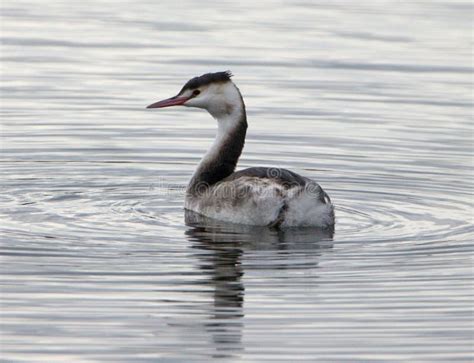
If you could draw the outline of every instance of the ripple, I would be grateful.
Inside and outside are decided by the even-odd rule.
[[[3,108],[1,224],[2,357],[9,361],[50,362],[111,361],[115,362],[200,361],[278,362],[299,359],[306,361],[469,361],[472,348],[472,131],[470,66],[467,4],[431,3],[360,2],[356,4],[305,2],[292,3],[246,2],[233,7],[228,2],[159,4],[137,0],[133,6],[96,2],[40,5],[27,1],[8,4],[1,27],[5,42],[2,58],[10,70],[2,76]],[[190,215],[183,210],[184,189],[215,131],[215,124],[205,112],[177,110],[147,111],[143,108],[158,97],[174,93],[190,76],[231,67],[246,100],[249,123],[248,137],[239,167],[265,166],[287,168],[318,181],[336,205],[336,231],[305,229],[274,230],[228,224]]]

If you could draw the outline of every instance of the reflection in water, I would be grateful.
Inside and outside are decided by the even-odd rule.
[[[242,342],[243,318],[243,306],[245,289],[242,279],[244,272],[243,256],[247,253],[258,253],[259,251],[272,252],[275,254],[265,255],[269,261],[263,261],[267,267],[276,269],[301,267],[308,268],[317,268],[317,260],[313,258],[310,263],[306,262],[303,266],[293,263],[291,252],[308,254],[313,257],[321,254],[320,250],[332,247],[333,230],[307,229],[272,230],[266,227],[258,227],[239,225],[213,220],[190,211],[186,211],[185,218],[189,228],[185,233],[192,246],[199,252],[195,254],[199,261],[199,268],[210,278],[205,282],[213,288],[213,306],[209,321],[205,325],[207,331],[210,335],[216,351],[215,358],[223,358],[232,356],[243,350]],[[249,262],[248,269],[255,269],[255,265]]]
[[[1,358],[7,362],[205,362],[213,355],[236,357],[214,361],[260,362],[281,361],[414,361],[435,362],[468,361],[472,356],[472,189],[472,129],[471,34],[471,2],[467,0],[361,1],[199,1],[133,1],[53,1],[1,1],[2,64],[2,111],[0,223]],[[288,168],[319,181],[337,206],[337,229],[334,239],[317,231],[274,231],[196,221],[183,225],[183,193],[197,163],[215,135],[215,124],[205,112],[168,110],[157,113],[144,110],[148,100],[178,90],[182,80],[200,73],[231,69],[247,101],[250,128],[239,169],[263,165]]]
[[[285,249],[293,247],[301,249],[305,245],[315,246],[315,242],[331,241],[334,235],[334,229],[304,228],[292,228],[279,230],[266,227],[252,226],[243,225],[228,223],[206,217],[188,210],[185,210],[185,221],[188,226],[193,227],[194,232],[193,236],[198,235],[200,240],[205,240],[214,244],[235,242],[252,249]],[[187,234],[191,233],[188,230]]]
[[[190,241],[194,242],[193,247],[201,250],[196,254],[199,258],[199,267],[208,278],[205,283],[210,285],[213,290],[213,305],[211,314],[205,325],[207,331],[212,338],[213,345],[218,353],[216,357],[226,357],[242,349],[241,341],[242,327],[244,288],[242,280],[243,271],[241,263],[242,251],[236,242],[224,245],[218,243],[214,244],[211,238],[206,238],[202,228],[191,228],[186,233]]]

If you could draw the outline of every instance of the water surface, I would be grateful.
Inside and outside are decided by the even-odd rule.
[[[473,6],[468,1],[349,1],[313,2],[244,1],[120,2],[105,1],[51,2],[2,1],[2,145],[1,356],[7,362],[88,362],[295,361],[470,361],[472,350],[472,97],[470,20]],[[274,166],[288,168],[318,181],[336,204],[337,225],[334,235],[312,230],[271,231],[194,220],[185,224],[182,192],[215,133],[215,122],[204,111],[184,109],[145,110],[145,105],[175,94],[186,80],[202,73],[231,69],[246,100],[250,129],[239,167]]]

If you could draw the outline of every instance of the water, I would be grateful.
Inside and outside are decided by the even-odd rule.
[[[472,357],[473,332],[472,307],[472,97],[470,20],[472,11],[469,1],[352,1],[312,2],[244,1],[118,2],[106,1],[51,2],[2,1],[2,143],[1,352],[5,362],[92,362],[293,361],[469,361]],[[337,221],[335,236],[309,230],[279,232],[196,221],[184,224],[183,191],[201,155],[211,143],[216,123],[204,112],[189,109],[145,110],[145,105],[175,94],[192,75],[231,69],[246,101],[250,125],[246,146],[239,167],[270,166],[286,167],[318,181],[335,202]]]

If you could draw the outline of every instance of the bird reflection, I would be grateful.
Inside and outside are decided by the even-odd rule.
[[[244,272],[243,256],[254,252],[265,251],[275,251],[276,254],[289,257],[287,263],[281,262],[286,260],[279,257],[265,268],[281,269],[301,267],[308,268],[317,266],[317,259],[311,259],[302,266],[297,266],[292,259],[292,250],[307,257],[309,249],[313,251],[310,257],[319,255],[321,250],[331,248],[334,230],[309,229],[289,230],[273,230],[266,227],[258,227],[230,224],[220,221],[213,220],[190,211],[186,211],[185,218],[188,227],[186,235],[196,252],[199,267],[208,278],[205,283],[212,287],[213,301],[209,319],[205,325],[206,330],[210,335],[214,349],[213,358],[220,358],[237,357],[243,349],[242,342],[242,336],[244,312],[243,308],[245,287],[242,279]],[[245,263],[246,269],[263,268],[256,264]]]

